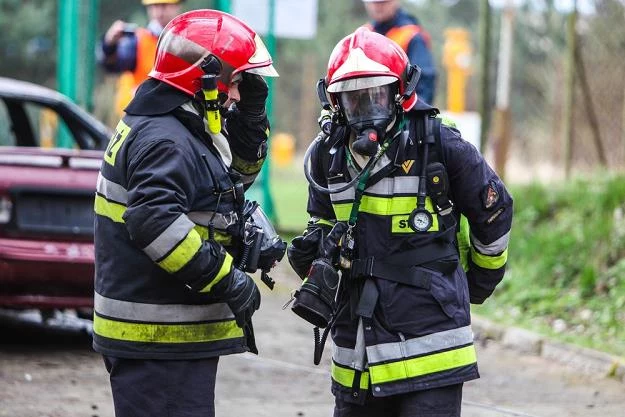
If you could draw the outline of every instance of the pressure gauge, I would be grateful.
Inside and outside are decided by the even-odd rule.
[[[433,223],[432,215],[425,209],[416,208],[416,209],[412,211],[409,217],[409,226],[416,232],[425,232],[430,229]]]

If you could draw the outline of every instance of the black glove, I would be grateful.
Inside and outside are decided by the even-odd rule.
[[[347,229],[347,224],[343,222],[337,222],[328,233],[328,227],[318,226],[313,228],[309,228],[306,234],[294,238],[287,250],[287,256],[291,266],[302,280],[306,277],[313,261],[321,257],[330,260],[331,264],[335,261],[339,253],[338,243]]]
[[[321,244],[320,251],[321,256],[334,262],[337,260],[339,253],[339,243],[342,237],[347,230],[348,226],[346,222],[337,222],[331,230],[323,240]]]
[[[467,276],[470,301],[471,304],[482,304],[494,291],[496,287],[503,277],[503,271],[500,270],[496,271],[479,271],[475,265],[471,265],[466,274]]]
[[[259,75],[246,72],[242,72],[242,79],[238,86],[240,96],[240,100],[236,105],[240,112],[245,113],[248,117],[261,118],[265,118],[265,105],[268,95],[268,86],[264,79]]]
[[[219,296],[228,304],[234,315],[238,326],[244,328],[247,323],[250,323],[252,315],[260,307],[260,293],[255,283],[252,278],[239,269],[233,268],[230,274],[222,279],[219,283],[215,285],[214,292]]]
[[[319,248],[323,238],[323,230],[320,226],[313,228],[309,228],[304,235],[295,237],[287,249],[287,257],[291,266],[300,278],[303,279],[307,276],[309,268],[314,260],[319,257]]]

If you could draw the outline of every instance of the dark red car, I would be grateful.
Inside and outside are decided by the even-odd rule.
[[[0,308],[37,308],[43,310],[92,307],[94,262],[93,243],[93,200],[102,153],[111,132],[100,122],[62,95],[50,89],[30,83],[0,77]],[[56,147],[60,140],[65,140],[73,148],[61,149]]]

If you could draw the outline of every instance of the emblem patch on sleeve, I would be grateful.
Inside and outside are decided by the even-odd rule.
[[[482,193],[482,199],[483,205],[485,209],[490,209],[494,207],[498,201],[500,196],[498,190],[497,185],[495,181],[491,180]]]

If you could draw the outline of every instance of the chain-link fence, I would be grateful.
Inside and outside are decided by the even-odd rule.
[[[579,14],[575,26],[575,42],[566,36],[566,23],[570,16],[541,14],[534,11],[522,11],[517,14],[515,36],[522,47],[516,50],[512,91],[512,107],[513,132],[509,161],[515,173],[527,178],[538,176],[563,176],[568,163],[572,175],[588,172],[604,166],[611,170],[621,170],[625,165],[625,94],[625,5],[618,1],[596,1],[593,14]],[[570,64],[573,72],[572,99],[568,100],[567,72]],[[572,113],[570,128],[571,134],[567,136],[567,111]],[[576,51],[571,53],[572,43]]]

